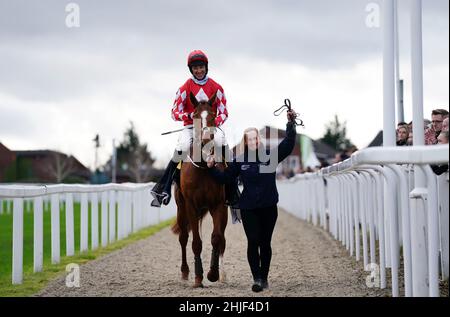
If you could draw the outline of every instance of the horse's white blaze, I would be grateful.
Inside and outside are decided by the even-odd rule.
[[[208,112],[205,110],[201,112],[202,124],[202,128],[206,127],[207,126],[207,122],[206,119],[208,115]]]

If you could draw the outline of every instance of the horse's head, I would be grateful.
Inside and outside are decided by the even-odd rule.
[[[192,92],[190,94],[190,99],[195,109],[193,114],[194,124],[194,139],[201,142],[202,146],[213,140],[214,136],[215,128],[215,123],[216,113],[213,108],[213,104],[216,99],[216,93],[208,100],[204,100],[198,101]]]

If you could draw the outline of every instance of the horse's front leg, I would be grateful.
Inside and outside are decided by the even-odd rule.
[[[203,270],[201,256],[202,246],[202,242],[199,233],[199,229],[198,220],[194,218],[192,222],[191,220],[191,225],[193,236],[192,249],[193,249],[195,265],[195,277],[194,288],[203,287],[202,280],[203,282]]]
[[[178,225],[177,231],[179,235],[179,242],[181,247],[182,255],[181,272],[181,276],[183,280],[189,280],[189,267],[187,263],[186,247],[187,245],[189,235],[188,226],[188,218],[185,207],[184,202],[179,189],[176,189],[175,196],[178,208],[177,215],[177,227]]]
[[[188,233],[187,228],[183,228],[180,233],[179,236],[179,241],[181,246],[182,252],[182,262],[181,267],[182,279],[184,280],[188,280],[189,278],[189,267],[187,263],[186,248],[188,240]]]
[[[222,256],[223,261],[223,254],[225,250],[225,229],[227,222],[227,206],[221,206],[214,210],[211,214],[213,218],[213,223],[214,227],[213,232],[211,237],[212,251],[211,257],[210,270],[207,275],[208,281],[215,282],[219,280],[219,256]],[[221,280],[224,281],[225,277],[223,271],[223,276]]]

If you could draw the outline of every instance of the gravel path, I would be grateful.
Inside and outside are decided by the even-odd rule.
[[[176,236],[167,228],[150,237],[81,266],[80,271],[80,288],[69,288],[65,286],[65,275],[53,280],[37,296],[213,296],[225,297],[262,296],[292,297],[297,296],[389,296],[389,290],[369,289],[365,284],[367,273],[362,270],[362,265],[349,256],[343,247],[324,231],[300,220],[280,210],[272,244],[273,252],[271,271],[269,277],[270,288],[262,293],[254,294],[250,289],[252,280],[246,257],[246,238],[241,224],[228,224],[226,231],[227,246],[224,261],[227,278],[226,282],[210,283],[206,278],[211,252],[210,236],[212,229],[212,219],[208,214],[203,223],[203,266],[205,270],[204,289],[193,289],[193,257],[190,238],[188,245],[188,262],[191,270],[189,283],[180,279],[181,250]]]

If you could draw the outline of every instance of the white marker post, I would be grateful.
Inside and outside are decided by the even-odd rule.
[[[427,242],[426,233],[427,213],[425,200],[427,196],[426,181],[425,173],[416,165],[414,171],[414,190],[410,193],[411,203],[411,235],[412,241],[411,245],[412,259],[413,293],[413,297],[424,297],[429,295],[428,276],[428,262],[423,260],[427,258]],[[420,146],[425,144],[424,137],[423,92],[423,77],[422,34],[422,0],[411,0],[411,51],[412,73],[411,72],[412,88],[413,118],[413,146]]]
[[[14,202],[13,211],[13,252],[12,275],[12,284],[22,284],[23,280],[23,198],[15,198],[13,204]]]
[[[81,207],[80,228],[80,253],[86,252],[88,249],[88,194],[86,193],[82,193],[81,196]]]
[[[73,256],[74,254],[74,225],[73,198],[73,194],[71,193],[67,193],[66,196],[66,255],[69,256]]]
[[[43,267],[43,201],[42,197],[36,197],[34,200],[34,246],[33,250],[34,258],[34,272],[41,272]]]
[[[51,197],[51,256],[52,254],[51,260],[52,264],[58,264],[60,261],[60,223],[59,194],[52,194]]]
[[[101,243],[102,247],[103,247],[107,246],[108,242],[108,192],[104,191],[101,195]]]
[[[95,192],[91,194],[91,249],[94,250],[98,248],[99,241],[99,237],[98,210],[98,196],[96,192]]]

